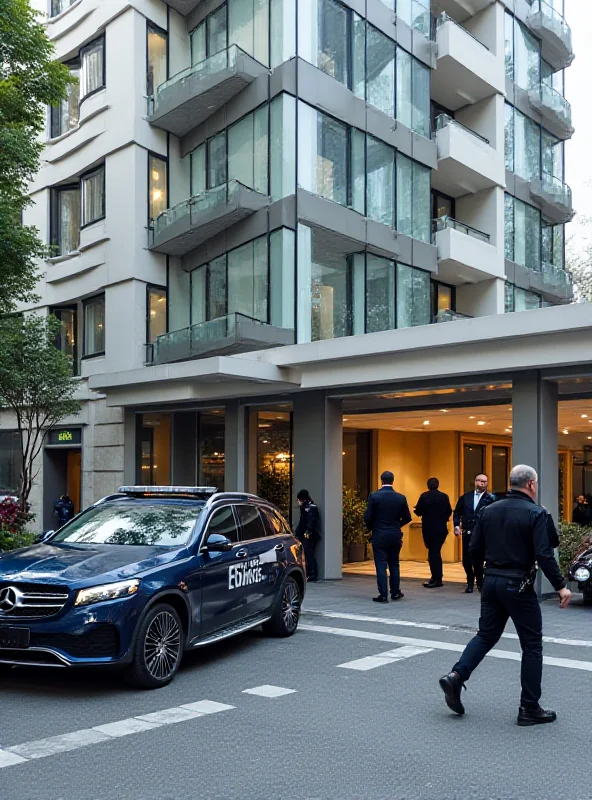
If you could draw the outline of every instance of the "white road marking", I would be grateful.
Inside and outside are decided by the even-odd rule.
[[[245,690],[244,689],[243,693],[270,698],[275,698],[296,692],[296,690],[270,685],[263,685]]]
[[[367,671],[382,666],[390,664],[421,654],[431,652],[431,648],[407,646],[403,646],[398,648],[371,656],[366,657],[343,663],[337,667],[362,671]]]
[[[193,703],[185,704],[180,707],[204,714],[212,714],[234,709],[235,706],[208,700],[204,700]]]
[[[208,700],[203,700],[122,720],[47,738],[24,743],[0,750],[0,769],[18,764],[26,763],[30,760],[47,757],[129,735],[155,729],[165,725],[191,720],[235,708],[235,706]],[[280,694],[290,693],[295,690],[280,689]],[[259,687],[263,688],[278,689],[280,687]]]
[[[417,622],[386,618],[368,615],[344,613],[340,612],[316,610],[310,610],[303,611],[303,615],[319,616],[327,618],[374,623],[378,623],[391,626],[410,627],[422,629],[451,631],[473,636],[477,630],[469,630],[458,626],[421,622]],[[576,639],[543,636],[543,642],[553,644],[568,646],[592,648],[592,641]],[[502,638],[518,640],[518,635],[514,633],[503,633]]]
[[[411,638],[359,630],[305,624],[301,623],[298,629],[349,637],[411,645],[436,650],[443,650],[455,652],[462,652],[465,646],[461,644]],[[543,663],[547,665],[592,672],[592,661],[583,661],[572,659],[543,656]],[[487,655],[496,658],[510,660],[520,660],[522,654],[493,648]]]

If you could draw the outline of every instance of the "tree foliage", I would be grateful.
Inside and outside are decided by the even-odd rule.
[[[592,234],[592,217],[581,216],[578,220],[581,226],[588,228],[587,235],[577,237],[573,236],[568,239],[566,250],[566,267],[571,274],[574,282],[574,293],[576,301],[592,303],[592,246],[589,242]]]
[[[46,106],[56,105],[64,98],[71,79],[68,68],[53,59],[53,47],[28,0],[1,0],[0,5],[0,315],[14,310],[15,302],[31,300],[36,280],[35,260],[48,254],[34,227],[21,226],[22,212],[31,201],[28,195],[28,187],[39,168],[43,144],[41,136],[45,129]]]
[[[72,368],[69,359],[54,344],[62,324],[54,317],[43,317],[31,315],[26,317],[14,316],[0,320],[0,404],[14,413],[21,440],[21,474],[19,490],[19,503],[23,513],[26,509],[33,482],[39,470],[35,465],[35,461],[41,450],[47,432],[67,416],[78,413],[80,405],[74,398],[76,385],[72,380]]]

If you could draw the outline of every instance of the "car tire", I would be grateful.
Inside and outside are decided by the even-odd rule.
[[[293,635],[297,630],[301,610],[302,596],[302,592],[298,583],[293,577],[287,576],[283,583],[271,618],[261,626],[265,634],[275,637],[287,637]]]
[[[140,623],[132,662],[126,672],[125,677],[126,682],[139,688],[152,689],[163,687],[173,679],[179,667],[183,652],[183,627],[178,613],[171,605],[163,603],[152,606]]]

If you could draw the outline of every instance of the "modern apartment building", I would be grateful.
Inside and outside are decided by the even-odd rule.
[[[84,410],[48,438],[33,501],[42,527],[52,527],[52,500],[67,489],[79,507],[113,491],[122,483],[204,483],[266,494],[291,514],[293,489],[307,486],[320,506],[326,524],[320,563],[327,578],[341,575],[341,486],[367,492],[388,464],[411,501],[434,471],[451,495],[463,489],[474,471],[487,470],[503,491],[512,458],[539,466],[546,504],[568,516],[572,491],[592,491],[588,465],[589,343],[592,311],[572,304],[572,284],[564,265],[565,225],[573,215],[570,187],[565,183],[563,145],[572,134],[570,103],[564,98],[564,71],[574,58],[562,0],[348,0],[53,0],[50,10],[39,0],[56,53],[80,79],[65,103],[48,111],[46,148],[27,217],[56,252],[41,268],[39,311],[56,313],[64,323],[59,345],[71,358]],[[2,421],[3,489],[14,480],[10,420]],[[420,557],[421,542],[412,530],[406,555]],[[448,559],[459,557],[451,541]],[[567,431],[558,448],[559,425]]]

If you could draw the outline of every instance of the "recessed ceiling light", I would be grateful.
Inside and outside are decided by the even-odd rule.
[[[448,409],[441,409],[442,414],[443,413],[447,413],[448,411]]]
[[[511,407],[510,405],[508,410],[512,411],[513,409],[512,405]]]
[[[588,436],[588,438],[587,436],[588,440],[592,440],[592,436]]]
[[[514,427],[510,424],[508,427],[511,429]]]
[[[564,429],[562,432],[562,433],[567,435],[569,433],[568,429]]]
[[[477,425],[482,426],[486,424],[486,422],[482,420],[479,420],[477,423]]]
[[[475,417],[473,416],[469,416],[469,419],[475,419]]]
[[[423,420],[423,425],[426,426],[430,424],[430,421],[429,420],[425,420],[424,422]]]
[[[583,419],[585,419],[589,416],[586,414],[582,414],[581,417]]]
[[[343,421],[348,421],[348,418],[344,417],[343,416]]]
[[[510,431],[511,433],[511,429],[510,428],[506,428],[505,431],[509,433]]]

